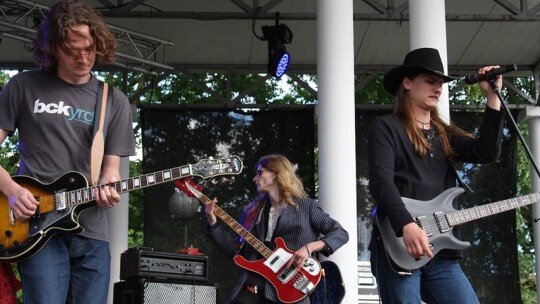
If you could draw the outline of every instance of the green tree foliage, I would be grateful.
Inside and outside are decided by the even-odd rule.
[[[382,77],[371,78],[370,74],[360,74],[356,73],[355,76],[355,84],[356,88],[355,97],[356,104],[377,105],[392,105],[394,101],[393,97],[386,92],[383,87],[382,82]]]
[[[522,299],[523,304],[533,304],[537,303],[536,281],[535,266],[536,263],[533,236],[533,223],[532,206],[530,205],[521,208],[516,211],[516,230],[518,241],[518,251]],[[525,195],[532,192],[531,185],[531,171],[533,167],[524,147],[520,142],[518,146],[517,183],[517,195]],[[534,80],[530,78],[525,79],[524,78],[513,79],[512,83],[521,90],[528,93],[529,96],[534,96]],[[523,98],[514,93],[508,96],[509,104],[526,104]],[[521,133],[525,139],[527,145],[530,145],[528,127],[524,124],[520,124],[519,127]]]
[[[11,175],[16,175],[18,168],[18,153],[16,144],[18,140],[18,135],[14,134],[13,136],[7,138],[0,146],[0,165]],[[0,87],[2,87],[6,84],[9,79],[9,74],[5,71],[0,71]],[[16,264],[12,264],[13,270],[17,278],[21,279],[20,278]],[[18,303],[22,303],[22,292],[20,289],[17,294]]]
[[[519,209],[516,214],[516,231],[519,243],[518,248],[520,276],[522,290],[522,298],[523,304],[534,304],[537,300],[535,271],[535,261],[533,235],[533,222],[532,207],[529,205]],[[518,146],[518,157],[517,174],[518,178],[517,189],[518,195],[523,195],[531,193],[531,164],[522,145]],[[520,129],[525,138],[528,138],[528,129],[522,125]]]

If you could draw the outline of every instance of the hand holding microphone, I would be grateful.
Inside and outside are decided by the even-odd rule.
[[[502,74],[513,71],[517,70],[517,65],[514,64],[501,67],[497,65],[493,66],[486,66],[479,69],[477,73],[468,74],[462,79],[468,84],[473,84],[478,82],[482,90],[486,94],[487,100],[487,106],[491,108],[496,110],[500,110],[501,104],[501,100],[499,99],[498,92],[500,95],[500,90],[502,87],[502,77],[499,78]],[[490,81],[495,80],[492,82]]]
[[[513,65],[502,66],[504,67],[495,68],[483,74],[478,73],[472,73],[467,75],[463,78],[466,84],[472,84],[483,81],[484,80],[488,80],[488,81],[496,78],[500,75],[517,70],[517,65],[515,64],[511,64]]]

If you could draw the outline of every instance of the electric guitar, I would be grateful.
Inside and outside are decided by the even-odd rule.
[[[21,261],[31,256],[41,249],[46,242],[56,233],[79,233],[84,230],[78,223],[79,216],[82,211],[95,205],[95,199],[94,190],[106,186],[112,186],[119,194],[159,184],[188,176],[199,176],[203,178],[209,178],[217,176],[239,174],[243,167],[242,161],[236,155],[221,159],[203,159],[195,164],[190,164],[123,180],[105,185],[88,186],[88,182],[83,174],[76,172],[67,172],[49,184],[45,184],[31,177],[25,176],[14,176],[13,180],[31,192],[40,203],[36,214],[27,220],[20,220],[16,219],[6,196],[0,194],[0,260],[11,262]]]
[[[478,206],[462,210],[456,210],[452,205],[453,199],[465,191],[457,186],[446,190],[430,201],[422,201],[406,198],[402,198],[406,208],[411,214],[417,225],[421,227],[428,235],[431,249],[434,255],[444,249],[463,250],[470,246],[469,242],[462,241],[456,238],[452,231],[454,227],[471,221],[514,209],[540,201],[540,193],[536,193]],[[430,258],[426,256],[417,259],[409,255],[403,241],[402,237],[396,237],[387,216],[377,212],[375,220],[379,228],[388,259],[403,270],[408,271],[417,269],[423,266],[429,262]]]
[[[264,257],[260,260],[252,261],[246,260],[243,256],[237,255],[234,258],[234,262],[239,266],[247,270],[257,273],[262,276],[274,286],[279,300],[284,303],[294,303],[303,299],[314,291],[321,278],[321,265],[317,260],[311,257],[298,269],[293,265],[286,268],[284,267],[295,253],[287,248],[283,239],[279,237],[275,238],[276,248],[273,252],[246,229],[218,206],[214,205],[214,213],[226,223],[231,228],[242,237],[258,252]],[[208,204],[211,200],[205,195],[198,190],[188,181],[185,184],[189,191],[203,203]]]

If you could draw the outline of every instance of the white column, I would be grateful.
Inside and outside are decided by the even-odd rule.
[[[110,241],[111,263],[111,269],[109,293],[107,304],[112,304],[113,302],[114,283],[120,281],[120,255],[128,248],[128,230],[129,208],[129,197],[127,193],[121,195],[121,201],[113,208],[108,209],[109,237]],[[121,161],[121,175],[122,179],[129,178],[129,157],[123,157]]]
[[[445,74],[448,75],[447,60],[446,28],[445,11],[445,0],[409,0],[410,36],[410,44],[411,50],[424,47],[436,48],[439,51],[443,65],[445,69]],[[440,98],[438,108],[441,116],[445,121],[450,121],[448,94],[448,86],[444,84],[442,94]]]
[[[356,227],[357,215],[356,207],[355,132],[354,70],[353,0],[317,0],[317,36],[318,117],[319,196],[319,200],[324,210],[340,223],[349,233],[350,241],[334,254],[331,258],[339,267],[344,279],[346,292],[345,297],[342,303],[357,303],[357,231]]]

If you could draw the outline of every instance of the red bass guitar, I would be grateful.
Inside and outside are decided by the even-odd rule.
[[[253,261],[246,260],[243,256],[237,255],[234,258],[234,262],[239,266],[247,270],[260,274],[274,286],[279,300],[284,303],[294,303],[303,299],[314,291],[321,278],[321,264],[315,259],[310,257],[299,269],[293,266],[285,267],[285,266],[295,253],[287,248],[283,239],[279,237],[275,239],[276,249],[272,251],[223,210],[215,204],[213,212],[238,234],[246,240],[263,258],[259,260]],[[203,203],[208,204],[211,200],[205,195],[198,190],[188,181],[185,184],[189,191]]]

